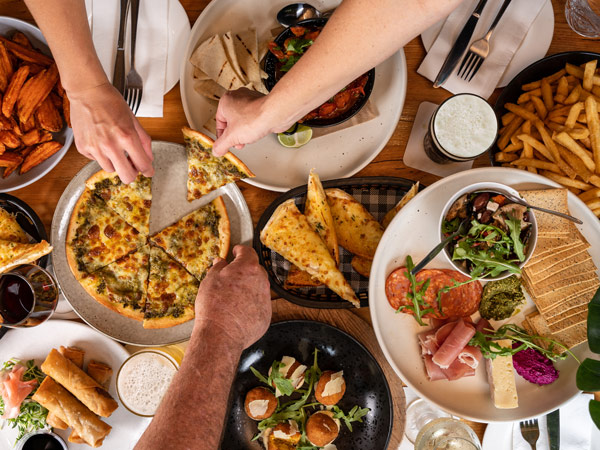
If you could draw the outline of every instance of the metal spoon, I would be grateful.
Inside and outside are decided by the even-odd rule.
[[[506,193],[502,193],[502,195],[512,202],[529,208],[550,214],[558,216],[565,219],[569,220],[578,224],[583,224],[583,222],[579,219],[564,213],[532,205],[528,203],[524,200],[511,194]],[[477,191],[473,193],[484,192],[488,192],[486,191]]]
[[[307,3],[293,3],[282,8],[277,14],[277,21],[282,25],[286,27],[292,26],[299,21],[312,18],[319,18],[323,16],[323,14],[313,6]]]
[[[450,235],[444,240],[430,251],[423,260],[422,260],[411,270],[411,274],[414,275],[421,270],[438,255],[449,242],[453,239],[460,234],[467,233],[470,222],[468,218],[462,221],[456,231]]]

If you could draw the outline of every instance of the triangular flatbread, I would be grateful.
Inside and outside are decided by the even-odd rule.
[[[228,252],[230,240],[230,224],[223,199],[219,197],[210,203],[185,216],[177,222],[161,231],[150,238],[150,242],[160,247],[183,266],[201,282],[216,257],[226,258]]]
[[[202,43],[193,53],[190,59],[191,63],[202,71],[210,78],[227,90],[235,90],[244,86],[246,82],[240,78],[235,69],[231,64],[224,46],[219,35],[214,35]]]
[[[184,127],[182,130],[185,140],[188,163],[188,200],[191,201],[200,197],[228,183],[234,182],[242,179],[255,176],[245,164],[235,156],[229,152],[222,157],[215,157],[212,153],[212,146],[214,142],[211,138],[197,131]]]
[[[51,252],[52,248],[47,241],[43,241],[35,244],[12,242],[13,241],[0,240],[0,273],[4,273],[11,269],[20,265],[32,263],[43,256]]]
[[[238,57],[234,35],[233,31],[229,31],[221,37],[229,62],[244,85],[249,84],[249,79],[247,74],[240,65]]]
[[[200,94],[212,100],[219,101],[223,95],[227,92],[224,88],[212,80],[208,79],[206,80],[194,79],[194,90]]]
[[[272,250],[278,253],[290,262],[319,280],[342,298],[350,302],[356,307],[360,307],[360,303],[351,287],[338,268],[326,245],[315,231],[306,218],[297,208],[292,198],[281,204],[275,211],[261,232],[260,237],[262,243]]]
[[[29,241],[27,235],[18,223],[15,216],[11,214],[7,211],[0,207],[0,239],[10,241],[21,243],[28,243]]]

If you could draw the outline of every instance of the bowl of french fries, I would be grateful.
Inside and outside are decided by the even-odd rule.
[[[34,26],[20,20],[8,17],[0,17],[0,192],[7,192],[21,188],[35,182],[54,168],[67,152],[73,141],[73,134],[69,124],[69,102],[65,92],[60,83],[58,71],[41,31]]]
[[[579,197],[600,218],[600,118],[598,112],[600,108],[600,53],[586,52],[565,52],[547,57],[532,64],[516,76],[501,93],[494,108],[500,120],[500,128],[496,148],[491,154],[492,164],[521,169],[540,174],[566,187]]]

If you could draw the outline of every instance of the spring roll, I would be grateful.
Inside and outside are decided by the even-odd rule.
[[[109,434],[111,427],[102,421],[84,405],[65,389],[48,376],[47,376],[31,399],[39,403],[70,427],[89,445],[93,447],[99,447],[102,443],[105,437]]]
[[[58,429],[64,430],[68,428],[68,425],[54,414],[55,413],[49,412],[47,415],[46,419],[46,423],[52,427]]]
[[[88,363],[87,370],[87,374],[91,377],[102,386],[107,390],[113,373],[112,368],[106,364],[92,360]]]
[[[52,349],[44,362],[41,366],[42,371],[47,375],[51,377],[59,383],[93,412],[103,417],[109,417],[118,406],[116,402],[105,389],[88,375],[59,353],[56,349]]]
[[[78,435],[76,431],[71,431],[73,432],[69,435],[68,440],[69,442],[79,444],[85,444],[86,442]]]
[[[84,356],[85,352],[79,348],[73,347],[67,347],[61,346],[58,351],[66,358],[75,364],[78,368],[83,369]]]

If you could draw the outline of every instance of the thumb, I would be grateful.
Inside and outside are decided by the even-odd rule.
[[[229,150],[229,148],[237,144],[234,138],[230,132],[229,133],[229,127],[213,144],[212,152],[214,156],[222,156],[226,154]]]
[[[225,268],[228,264],[226,260],[219,257],[215,257],[213,260],[213,264],[209,270],[209,274],[211,272],[219,272]]]

